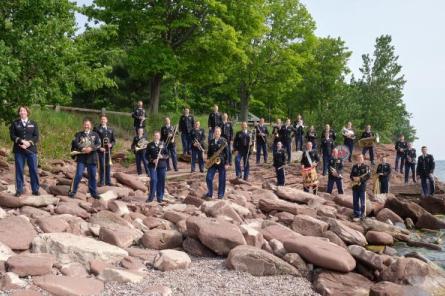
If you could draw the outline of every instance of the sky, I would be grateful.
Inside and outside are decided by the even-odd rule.
[[[316,35],[321,36],[340,37],[346,42],[346,46],[353,52],[348,65],[356,76],[362,61],[361,56],[366,53],[372,53],[376,37],[386,33],[392,36],[397,55],[399,55],[399,62],[403,67],[402,71],[407,81],[404,99],[408,110],[412,115],[412,123],[417,130],[417,140],[414,145],[420,153],[420,146],[427,145],[436,159],[445,160],[445,134],[440,134],[445,116],[445,83],[444,79],[445,69],[445,6],[444,0],[425,0],[421,1],[411,0],[301,0],[306,6],[317,24]],[[86,20],[83,16],[77,15],[78,26],[82,27]],[[92,0],[77,0],[77,5],[90,4]]]

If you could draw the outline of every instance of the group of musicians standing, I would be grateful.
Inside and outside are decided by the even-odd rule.
[[[218,198],[224,198],[226,179],[226,171],[232,164],[232,154],[236,153],[235,160],[235,168],[236,176],[247,181],[249,176],[249,157],[256,152],[256,164],[260,163],[262,154],[265,164],[268,160],[268,144],[269,130],[262,118],[255,125],[254,130],[249,130],[247,122],[241,122],[241,130],[235,133],[226,113],[220,113],[216,104],[208,118],[208,137],[198,121],[190,114],[190,110],[185,108],[177,126],[172,126],[168,116],[160,130],[153,133],[153,140],[149,142],[145,133],[146,114],[141,100],[132,114],[134,121],[135,136],[132,143],[132,149],[135,153],[138,176],[142,174],[142,166],[150,179],[150,190],[147,201],[153,201],[155,197],[161,203],[164,197],[166,172],[171,169],[170,162],[174,170],[178,171],[175,136],[180,131],[183,150],[183,154],[191,156],[191,172],[195,172],[197,162],[200,173],[207,167],[206,183],[208,188],[207,199],[211,199],[213,195],[213,179],[218,172]],[[304,179],[304,190],[316,193],[318,186],[317,167],[320,161],[317,146],[318,141],[322,155],[322,175],[328,175],[327,193],[332,193],[335,184],[339,194],[343,194],[343,161],[347,159],[351,162],[354,149],[355,133],[350,122],[342,129],[343,143],[348,149],[347,157],[342,156],[335,144],[337,136],[335,131],[327,124],[319,141],[314,126],[309,127],[306,132],[302,117],[299,114],[294,124],[288,118],[283,125],[278,118],[272,129],[272,138],[273,165],[275,169],[278,186],[285,186],[285,169],[292,159],[292,138],[295,138],[295,146],[298,153]],[[87,119],[83,120],[83,130],[77,133],[72,142],[71,153],[77,163],[76,171],[69,193],[70,198],[75,196],[85,168],[88,173],[88,188],[92,197],[97,199],[96,168],[99,163],[99,186],[111,185],[111,152],[116,143],[114,130],[108,126],[108,119],[106,115],[100,115],[100,125],[93,128],[91,120]],[[39,180],[37,170],[37,151],[36,144],[39,140],[37,123],[29,119],[30,109],[22,105],[18,110],[19,118],[12,123],[10,129],[11,139],[14,143],[13,151],[15,156],[16,176],[16,197],[23,193],[23,169],[26,160],[30,171],[32,194],[39,195]],[[421,178],[422,196],[431,196],[434,192],[434,157],[427,153],[427,147],[422,147],[422,154],[416,159],[416,150],[401,136],[395,145],[396,153],[395,170],[403,173],[408,184],[410,171],[414,183],[417,176]],[[371,164],[374,165],[374,145],[366,145],[357,157],[357,162],[353,165],[350,176],[352,184],[354,205],[354,215],[357,219],[365,215],[366,185],[371,176],[371,170],[364,160],[365,153],[369,153]],[[388,193],[391,167],[386,160],[386,156],[382,156],[376,170],[380,187],[380,193]],[[361,140],[373,139],[375,136],[368,124],[362,134]],[[204,153],[207,147],[207,162],[204,161]]]

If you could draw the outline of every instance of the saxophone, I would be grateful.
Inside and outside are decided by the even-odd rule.
[[[207,170],[215,164],[218,165],[221,163],[221,158],[220,156],[222,152],[227,146],[227,142],[225,142],[210,158],[206,160],[205,167]]]

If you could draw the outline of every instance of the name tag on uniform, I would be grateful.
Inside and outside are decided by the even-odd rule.
[[[31,124],[32,125],[27,125],[28,128],[34,128],[35,126]]]

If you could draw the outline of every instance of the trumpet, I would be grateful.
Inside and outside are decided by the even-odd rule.
[[[204,152],[204,149],[199,141],[195,138],[193,142],[194,146],[198,148],[201,152]]]

